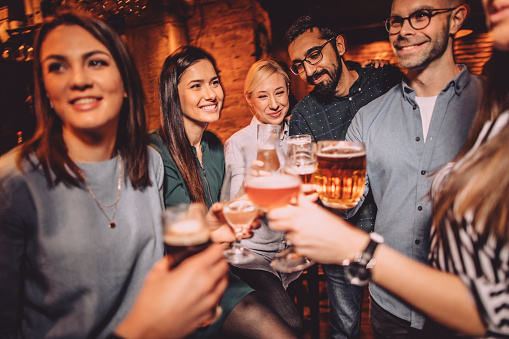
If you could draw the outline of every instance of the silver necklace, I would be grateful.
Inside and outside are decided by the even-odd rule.
[[[119,163],[118,168],[119,166],[119,171],[118,190],[117,194],[116,199],[112,204],[107,205],[100,202],[96,197],[87,183],[86,179],[82,173],[78,168],[78,170],[84,182],[89,193],[94,200],[101,211],[106,218],[109,222],[108,227],[112,229],[116,228],[115,218],[117,210],[117,204],[118,204],[121,192],[122,182],[123,171],[122,170],[122,160],[120,155],[118,152]],[[105,209],[114,207],[114,210],[112,218],[109,218],[105,210]]]

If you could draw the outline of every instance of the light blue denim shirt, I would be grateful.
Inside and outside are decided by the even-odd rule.
[[[415,90],[407,86],[404,81],[360,110],[354,118],[346,136],[347,140],[358,140],[366,143],[367,157],[367,190],[371,188],[378,210],[374,230],[383,236],[387,245],[408,257],[428,264],[429,242],[431,219],[431,205],[428,195],[434,173],[443,165],[455,157],[464,143],[475,115],[482,92],[482,78],[470,74],[465,65],[458,65],[462,70],[439,94],[436,101],[426,141],[424,143],[420,109],[415,99]],[[387,311],[400,318],[411,322],[411,327],[422,328],[424,324],[424,317],[399,299],[375,284],[370,284],[370,292],[375,301]]]

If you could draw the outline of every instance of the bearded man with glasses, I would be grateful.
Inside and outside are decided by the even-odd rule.
[[[346,51],[346,43],[344,37],[337,32],[321,17],[315,17],[307,15],[297,19],[287,31],[286,36],[291,63],[290,70],[303,80],[314,86],[313,90],[296,105],[292,112],[290,123],[290,134],[312,134],[315,140],[344,140],[348,128],[353,117],[360,108],[387,91],[401,81],[402,75],[398,68],[390,65],[382,68],[371,66],[363,68],[357,63],[344,60],[343,56]],[[360,333],[360,321],[364,288],[357,286],[353,286],[346,277],[342,266],[332,265],[322,265],[327,278],[327,288],[329,296],[331,331],[333,338],[357,338]],[[374,203],[370,204],[368,196],[362,210],[349,222],[368,232],[373,229],[376,212]]]
[[[385,23],[391,45],[401,67],[407,70],[402,82],[361,109],[353,119],[345,139],[363,141],[367,146],[367,179],[365,195],[372,193],[377,209],[377,213],[374,230],[384,238],[385,244],[413,259],[428,264],[431,217],[431,204],[428,196],[434,173],[447,162],[454,159],[467,137],[482,93],[482,80],[477,76],[471,75],[465,65],[455,65],[453,51],[454,34],[459,31],[468,14],[469,8],[462,0],[393,0],[390,17]],[[434,328],[434,324],[423,317],[418,311],[375,284],[370,283],[370,319],[376,338],[418,338],[435,337],[426,331]],[[357,209],[353,209],[347,216],[354,215]]]

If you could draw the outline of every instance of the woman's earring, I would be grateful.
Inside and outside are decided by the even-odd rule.
[[[50,105],[51,108],[54,109],[54,107],[51,101],[49,101]]]

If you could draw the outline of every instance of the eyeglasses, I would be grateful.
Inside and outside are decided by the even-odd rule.
[[[385,26],[390,35],[398,34],[401,30],[405,20],[408,20],[411,27],[416,30],[420,30],[426,28],[430,24],[431,18],[436,15],[452,11],[456,9],[457,7],[453,8],[441,9],[424,9],[418,10],[414,12],[407,17],[392,16],[385,20]]]
[[[328,40],[322,45],[318,47],[314,50],[309,53],[302,61],[296,62],[291,65],[290,68],[293,74],[298,75],[304,72],[305,70],[304,62],[306,62],[311,65],[314,65],[320,62],[323,58],[322,49],[330,42],[337,38],[333,37]]]

